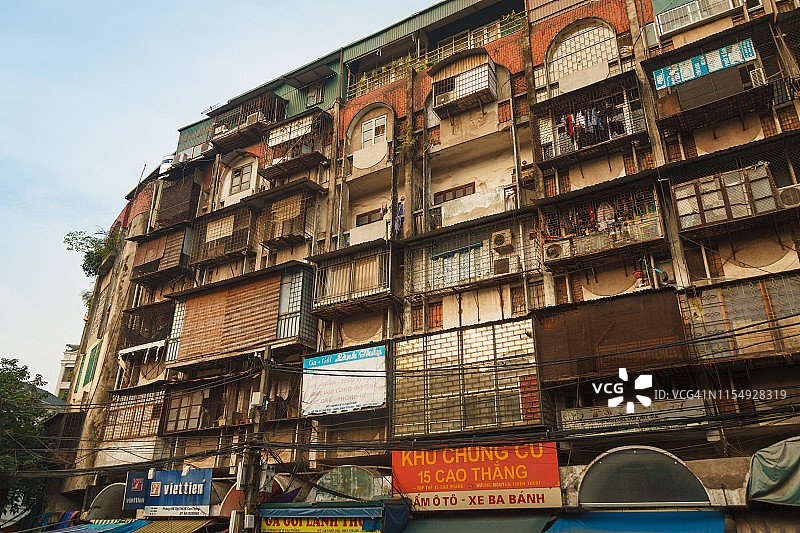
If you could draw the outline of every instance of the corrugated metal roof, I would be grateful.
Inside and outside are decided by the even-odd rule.
[[[346,62],[361,56],[415,32],[461,11],[479,4],[489,5],[496,2],[484,0],[445,0],[413,15],[383,30],[345,47],[343,51],[343,60]]]

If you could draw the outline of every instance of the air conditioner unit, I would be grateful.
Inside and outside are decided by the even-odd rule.
[[[497,258],[493,262],[493,275],[501,275],[520,271],[519,257],[515,255],[506,256]]]
[[[778,198],[780,203],[783,208],[797,207],[800,206],[800,186],[795,185],[793,186],[784,187],[778,189]]]
[[[435,96],[435,107],[443,106],[449,103],[453,100],[453,93],[449,92],[441,94]]]
[[[491,237],[491,244],[492,248],[496,253],[504,255],[514,250],[514,248],[511,231],[510,229],[504,229],[504,230],[493,233]]]
[[[758,87],[766,84],[766,78],[764,72],[762,68],[756,68],[750,71],[750,76],[751,82],[753,87]]]
[[[183,163],[189,160],[189,155],[186,153],[181,153],[176,159],[173,163],[173,164],[178,163]]]
[[[250,114],[249,114],[246,119],[245,126],[250,126],[256,124],[256,123],[264,120],[261,112],[255,112]]]
[[[566,240],[558,242],[550,243],[544,245],[545,261],[553,261],[570,257],[571,255],[571,243]]]
[[[228,131],[228,127],[227,126],[223,124],[224,125],[219,125],[214,128],[214,136],[222,135]]]
[[[214,148],[213,144],[212,143],[207,141],[207,142],[202,143],[200,149],[200,153],[203,154],[213,150]]]

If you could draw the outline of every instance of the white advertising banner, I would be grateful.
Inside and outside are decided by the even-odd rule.
[[[302,412],[304,416],[309,415],[346,412],[365,408],[382,406],[386,403],[385,345],[358,349],[305,359],[303,363]]]

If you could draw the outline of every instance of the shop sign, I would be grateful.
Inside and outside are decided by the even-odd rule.
[[[144,516],[208,516],[210,511],[212,469],[190,469],[185,475],[180,471],[175,470],[167,471],[155,471],[151,479],[146,472],[129,472],[127,476],[125,493],[123,501],[123,510],[144,509]]]
[[[291,518],[273,517],[262,518],[261,529],[261,533],[348,533],[363,532],[365,518],[336,517],[330,518],[296,517]]]
[[[605,432],[598,432],[603,434],[618,433],[624,433],[632,431],[655,431],[667,428],[684,427],[688,424],[687,419],[695,418],[702,419],[706,414],[703,399],[682,399],[680,400],[654,401],[647,406],[636,403],[634,413],[627,414],[625,404],[614,407],[602,406],[586,408],[565,409],[561,411],[561,429],[566,430],[592,430],[591,434],[598,434],[597,429],[615,428]],[[638,427],[644,423],[666,422],[670,420],[680,420],[681,423],[661,424],[657,427]],[[630,426],[631,429],[621,429],[620,426]]]
[[[656,89],[661,89],[677,85],[722,69],[755,59],[756,55],[751,38],[746,40],[721,48],[657,70],[653,73]]]
[[[385,344],[368,348],[353,350],[304,359],[303,364],[302,410],[304,416],[310,415],[343,412],[384,405],[386,401],[386,387],[385,364],[386,349]]]
[[[538,508],[554,508],[562,506],[556,446],[553,442],[501,447],[472,447],[453,449],[409,451],[392,451],[393,481],[397,494],[411,499],[414,511]]]

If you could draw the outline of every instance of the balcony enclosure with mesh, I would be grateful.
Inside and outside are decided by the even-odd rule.
[[[440,237],[433,238],[407,248],[405,255],[405,292],[412,296],[445,292],[456,290],[463,286],[469,286],[494,284],[526,272],[541,271],[540,252],[538,235],[531,219],[526,219],[519,224],[507,223],[482,226]]]
[[[285,116],[287,102],[272,92],[267,91],[245,99],[235,99],[227,104],[213,110],[208,113],[212,120],[210,132],[210,139],[217,150],[223,152],[261,142],[269,126],[274,123],[283,120]]]
[[[564,94],[537,105],[542,149],[541,156],[543,163],[549,166],[571,163],[581,159],[594,157],[617,150],[622,147],[629,148],[634,136],[647,137],[644,111],[634,76],[622,74],[618,82],[593,86],[589,89]]]
[[[389,245],[378,247],[353,247],[352,253],[337,256],[330,259],[317,259],[314,300],[314,313],[324,318],[374,311],[389,302],[396,300],[391,286],[397,282],[391,278],[393,255]]]
[[[266,137],[266,154],[259,167],[259,174],[266,179],[275,180],[283,176],[312,169],[327,159],[324,154],[324,148],[332,143],[333,121],[331,116],[326,112],[315,110],[315,112],[289,121],[270,130]]]
[[[624,247],[663,239],[663,231],[659,209],[652,186],[643,186],[601,196],[599,195],[579,201],[560,206],[542,208],[542,225],[544,257],[545,263],[551,264],[601,252],[610,252]]]
[[[172,301],[159,302],[122,311],[120,333],[118,344],[118,351],[127,350],[132,348],[166,340],[171,330],[175,305]]]
[[[253,252],[253,240],[255,219],[252,210],[249,206],[233,205],[230,209],[226,208],[200,219],[196,220],[192,238],[191,264],[222,262],[234,258],[241,258]]]
[[[137,243],[133,266],[132,279],[138,284],[151,286],[178,278],[188,272],[188,252],[187,231],[185,226],[179,226],[172,229],[164,230],[158,230],[152,233],[131,238]]]

